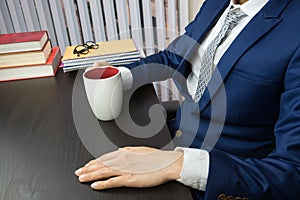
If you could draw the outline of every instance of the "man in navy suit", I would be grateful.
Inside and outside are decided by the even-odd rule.
[[[192,23],[187,26],[185,34],[176,39],[166,50],[144,59],[140,62],[125,66],[130,69],[134,84],[143,80],[152,81],[173,78],[185,99],[177,113],[176,119],[169,124],[169,128],[180,146],[173,151],[164,151],[143,147],[128,147],[106,155],[90,162],[84,167],[75,172],[81,182],[94,181],[91,188],[100,189],[123,186],[134,187],[147,187],[157,185],[172,180],[177,180],[191,187],[195,199],[244,199],[265,200],[298,199],[300,195],[300,58],[300,0],[206,0]],[[218,47],[213,58],[213,72],[207,87],[201,97],[199,101],[195,101],[195,96],[199,74],[200,60],[206,48],[221,29],[225,16],[232,7],[241,9],[246,16],[240,20]],[[125,169],[129,169],[128,162],[134,170],[140,172],[139,166],[133,164],[134,155],[126,156],[126,162],[121,162],[124,152],[144,153],[154,152],[162,156],[145,158],[138,161],[155,166],[169,158],[175,162],[157,170],[149,170],[145,173],[134,173],[115,167],[121,166]],[[96,181],[103,178],[110,178],[105,181]],[[103,164],[108,160],[111,165]],[[164,159],[159,161],[157,157]]]

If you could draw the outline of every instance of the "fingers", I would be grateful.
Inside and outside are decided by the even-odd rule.
[[[113,177],[109,179],[104,181],[100,181],[94,182],[91,186],[92,188],[96,190],[100,190],[114,188],[119,187],[126,186],[126,178],[127,180],[126,176],[116,176],[118,177]]]
[[[85,167],[93,165],[99,163],[97,159],[96,159],[89,161],[85,166]]]
[[[92,172],[92,171],[96,170],[96,169],[104,166],[103,162],[107,160],[111,160],[117,156],[117,152],[115,151],[105,154],[98,158],[90,161],[83,167],[75,171],[75,173],[78,177],[79,176],[84,173]]]
[[[100,62],[96,62],[91,66],[94,67],[104,66],[108,66],[111,65],[107,62],[104,61]]]
[[[79,176],[79,181],[82,182],[90,182],[92,181],[99,180],[108,178],[119,175],[118,174],[118,173],[112,169],[107,167],[103,167],[105,168],[98,169],[94,171],[86,173],[83,174]]]
[[[75,174],[77,175],[80,182],[89,182],[104,179],[108,179],[106,180],[94,182],[91,186],[93,189],[98,190],[107,189],[111,188],[118,187],[126,186],[126,181],[128,181],[123,174],[115,170],[108,166],[103,165],[98,159],[94,159],[96,160],[92,160],[89,162],[83,167],[77,170],[76,170]]]
[[[144,147],[143,146],[139,147],[125,147],[120,149],[123,150],[127,152],[138,153],[149,153],[154,152],[159,150],[157,149],[148,147]]]
[[[104,179],[120,175],[120,172],[108,166],[104,165],[99,161],[98,160],[95,160],[91,161],[85,166],[75,171],[76,176],[77,175],[80,182],[88,182],[97,180]]]
[[[81,176],[79,175],[90,173],[97,170],[98,169],[102,168],[104,166],[98,161],[94,160],[93,162],[89,162],[88,164],[81,168],[75,171],[75,173],[77,176]]]

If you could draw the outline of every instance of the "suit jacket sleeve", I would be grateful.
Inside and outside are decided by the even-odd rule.
[[[186,62],[186,51],[191,49],[189,48],[197,43],[191,36],[192,32],[194,28],[194,24],[199,14],[198,14],[194,20],[185,28],[185,33],[177,38],[172,42],[170,44],[165,50],[160,51],[157,53],[142,59],[140,62],[136,62],[123,66],[130,69],[133,77],[133,86],[138,87],[145,82],[149,83],[157,81],[162,81],[167,79],[172,78],[177,71],[178,67],[182,65],[183,62]]]

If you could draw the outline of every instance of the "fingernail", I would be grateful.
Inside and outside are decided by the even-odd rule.
[[[91,185],[91,186],[93,189],[97,189],[96,188],[98,184],[96,182],[92,184]]]
[[[81,174],[82,170],[81,168],[77,170],[76,169],[75,174],[78,176]]]
[[[85,177],[85,175],[80,175],[79,177],[79,181],[84,181]]]

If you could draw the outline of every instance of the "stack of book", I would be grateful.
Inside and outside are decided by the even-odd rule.
[[[44,77],[55,76],[57,70],[60,64],[61,57],[61,53],[59,47],[52,47],[51,42],[48,36],[47,31],[35,31],[33,32],[25,32],[6,34],[0,34],[0,82],[5,81],[25,79],[34,78]]]
[[[80,69],[84,69],[87,67],[91,66],[96,62],[107,62],[112,65],[117,66],[128,64],[135,61],[139,61],[141,57],[145,56],[140,48],[137,48],[132,38],[127,40],[117,40],[102,42],[97,42],[97,48],[92,48],[83,54],[78,53],[74,52],[75,46],[68,46],[66,49],[62,59],[62,63],[63,71],[67,72]]]

